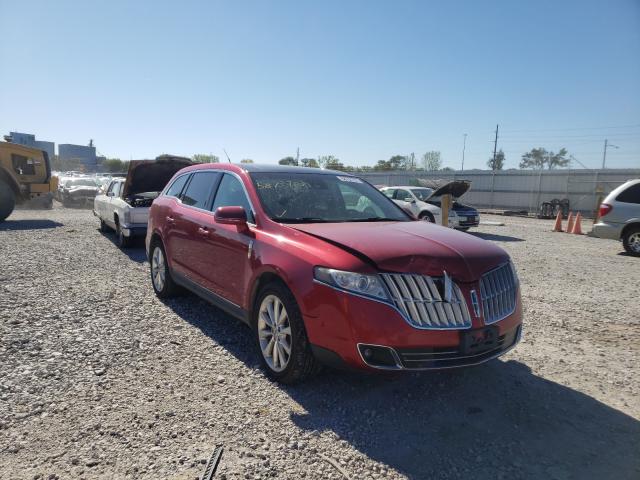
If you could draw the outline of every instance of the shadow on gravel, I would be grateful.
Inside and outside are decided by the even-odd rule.
[[[56,228],[64,226],[63,224],[55,221],[44,219],[39,220],[7,220],[1,223],[0,224],[0,231],[11,231],[30,230],[47,229]]]
[[[144,238],[135,238],[132,246],[124,249],[120,249],[116,242],[116,237],[114,232],[100,232],[104,238],[111,242],[115,247],[119,249],[131,260],[138,263],[144,263],[146,260],[146,252],[144,244]]]
[[[482,239],[503,242],[521,242],[526,240],[521,238],[503,235],[494,234],[479,232],[467,232],[472,235]]]
[[[522,362],[496,360],[480,366],[463,370],[382,375],[374,375],[326,370],[305,384],[280,387],[304,409],[305,413],[290,413],[291,421],[302,430],[312,433],[330,431],[371,459],[394,468],[412,479],[451,478],[496,479],[504,478],[549,479],[637,479],[640,468],[638,449],[640,422],[580,392],[537,376]],[[205,302],[190,295],[165,302],[175,312],[250,367],[258,366],[258,353],[252,342],[249,329]]]
[[[640,259],[640,256],[636,255],[634,255],[625,251],[623,251],[618,253],[619,256],[623,256]]]

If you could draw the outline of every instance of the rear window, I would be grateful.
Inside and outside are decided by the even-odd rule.
[[[640,204],[640,182],[629,187],[618,195],[616,198],[616,201],[626,203]]]
[[[192,178],[185,191],[182,197],[182,202],[186,205],[198,208],[205,209],[219,174],[215,172],[198,172],[193,174]]]

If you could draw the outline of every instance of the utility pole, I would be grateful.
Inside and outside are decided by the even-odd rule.
[[[296,159],[296,165],[299,165],[299,147],[297,148]]]
[[[493,160],[493,168],[491,169],[495,170],[496,159],[497,147],[497,143],[498,135],[499,125],[497,125],[496,128],[494,145]]]
[[[619,147],[615,145],[611,144],[608,143],[608,139],[605,139],[603,155],[602,169],[605,169],[607,149],[612,147],[618,149]]]
[[[466,141],[467,135],[466,132],[463,136],[463,145],[462,156],[462,160],[461,171],[464,171],[464,163],[465,157]]]

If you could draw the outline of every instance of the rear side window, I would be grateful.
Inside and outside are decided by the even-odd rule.
[[[396,190],[391,189],[387,189],[383,191],[384,195],[388,197],[389,198],[393,198],[395,191]]]
[[[119,182],[114,182],[113,187],[111,191],[112,191],[114,197],[120,197],[120,191],[122,186],[122,182],[118,181]]]
[[[640,182],[629,187],[617,196],[616,201],[621,202],[627,203],[640,204]]]
[[[225,206],[239,206],[243,207],[246,213],[248,222],[254,223],[254,220],[251,208],[243,187],[240,181],[235,177],[226,173],[223,177],[217,192],[212,208],[214,212],[217,208]]]
[[[179,197],[181,192],[190,175],[186,174],[177,178],[168,189],[166,193],[167,196]]]
[[[193,174],[192,178],[185,191],[182,197],[182,202],[186,205],[198,208],[205,209],[207,205],[219,174],[215,172],[198,172]]]

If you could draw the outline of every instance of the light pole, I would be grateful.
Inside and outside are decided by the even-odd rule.
[[[606,159],[607,149],[612,147],[617,149],[621,148],[617,146],[612,144],[610,144],[608,143],[608,139],[605,139],[603,155],[602,169],[605,169]]]
[[[464,171],[464,163],[465,157],[466,141],[467,135],[466,132],[463,136],[463,145],[462,156],[462,160],[461,171]]]

